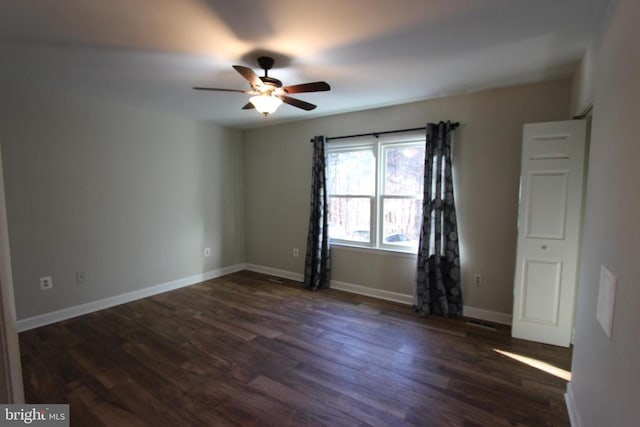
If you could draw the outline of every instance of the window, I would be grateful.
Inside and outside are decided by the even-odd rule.
[[[375,140],[357,143],[333,143],[328,145],[327,154],[329,208],[329,235],[332,242],[367,247],[413,251],[417,251],[422,221],[422,204],[424,175],[425,143],[424,136],[400,140]]]

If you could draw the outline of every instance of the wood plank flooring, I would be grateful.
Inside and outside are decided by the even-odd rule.
[[[568,426],[569,422],[563,398],[566,381],[496,353],[495,349],[532,357],[569,371],[571,350],[509,338],[506,326],[493,331],[467,325],[464,319],[420,318],[405,306],[332,290],[304,291],[297,282],[274,283],[266,276],[250,272],[242,272],[22,333],[20,337],[26,398],[29,403],[70,403],[72,425],[85,426],[453,426]]]

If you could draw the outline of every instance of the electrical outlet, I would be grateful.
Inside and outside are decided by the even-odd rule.
[[[205,257],[209,257],[211,254],[211,249],[209,248],[205,248],[204,251],[204,255]]]
[[[85,284],[86,282],[86,273],[84,272],[76,272],[76,284]]]
[[[299,257],[299,249],[297,248],[293,248],[293,257]]]
[[[52,288],[53,287],[53,283],[52,278],[51,276],[40,277],[40,286],[41,290],[47,290]]]
[[[477,273],[474,276],[474,283],[476,286],[480,286],[482,282],[482,279],[481,274]]]

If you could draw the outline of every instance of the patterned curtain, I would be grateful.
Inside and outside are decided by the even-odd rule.
[[[449,122],[441,122],[437,124],[427,124],[426,141],[422,231],[419,244],[416,298],[415,310],[422,315],[433,313],[445,316],[461,316],[463,306],[461,290],[459,249],[452,172],[452,142],[454,126]]]
[[[305,263],[304,283],[305,287],[314,291],[320,288],[329,287],[330,279],[330,250],[328,222],[328,206],[326,184],[326,156],[325,152],[326,140],[325,136],[315,136],[313,142],[314,155],[313,157],[310,216]]]

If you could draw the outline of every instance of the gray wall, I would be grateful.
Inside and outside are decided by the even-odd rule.
[[[602,43],[596,54],[594,84],[594,105],[584,230],[582,267],[572,371],[573,377],[569,388],[583,426],[640,426],[640,264],[638,260],[638,246],[640,242],[640,201],[638,186],[640,182],[638,123],[640,115],[640,56],[637,52],[637,45],[640,38],[640,3],[636,0],[619,0],[608,22]],[[600,268],[601,264],[618,276],[612,338],[607,337],[596,320],[596,306]]]
[[[522,124],[530,122],[565,120],[569,117],[571,81],[562,80],[481,92],[260,128],[244,132],[246,259],[248,263],[296,273],[303,273],[309,204],[311,145],[308,140],[314,135],[322,134],[330,136],[422,126],[427,122],[451,119],[463,123],[457,133],[454,164],[461,238],[465,305],[501,313],[511,313],[515,253]],[[336,248],[333,253],[333,279],[357,285],[409,295],[413,294],[414,257],[385,256],[371,251],[347,251]],[[481,287],[471,286],[472,275],[480,271],[484,281]],[[292,258],[293,247],[301,248],[301,257]]]
[[[570,81],[565,80],[493,90],[249,130],[242,133],[203,123],[65,93],[25,92],[2,92],[0,126],[18,315],[20,319],[109,297],[243,262],[302,274],[307,230],[311,149],[309,138],[317,134],[336,135],[419,126],[428,121],[450,119],[462,122],[456,138],[455,163],[466,306],[502,313],[511,314],[521,136],[523,123],[566,119],[570,108]],[[334,250],[334,280],[409,296],[413,293],[415,257],[378,252],[338,249]],[[52,274],[55,288],[46,292],[39,289],[38,277]],[[484,275],[481,288],[470,285],[475,271]],[[74,283],[77,270],[87,273],[87,284]],[[212,258],[203,258],[203,247],[212,247]],[[291,257],[293,247],[300,248],[300,258]]]
[[[18,320],[112,296],[240,263],[244,260],[242,210],[242,142],[240,133],[212,125],[102,101],[53,92],[17,92],[0,93],[0,136],[2,144],[10,241]],[[39,289],[39,276],[53,276],[54,288],[45,292]],[[76,271],[86,271],[86,284],[78,285],[75,281]],[[212,248],[212,257],[204,258],[204,247]]]

